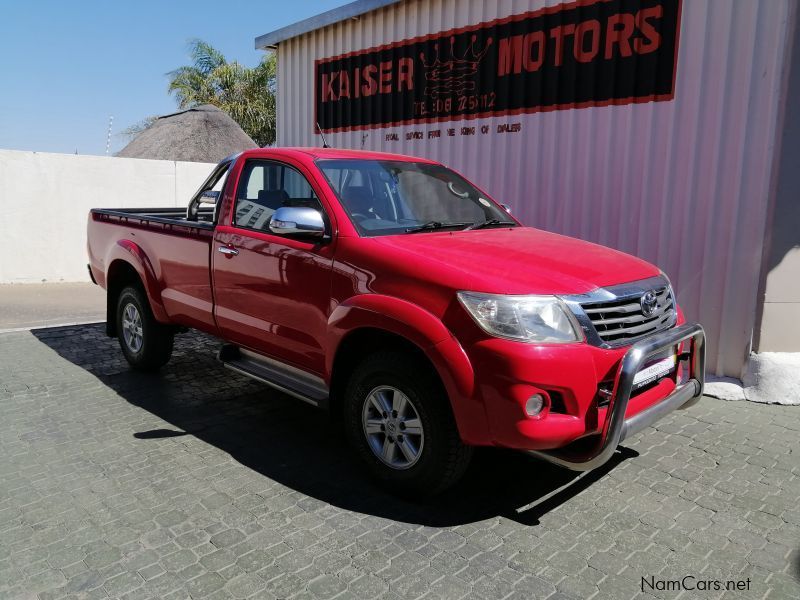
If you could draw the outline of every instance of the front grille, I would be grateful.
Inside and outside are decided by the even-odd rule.
[[[612,345],[620,345],[632,342],[646,336],[668,328],[675,322],[675,303],[670,285],[652,288],[656,295],[656,307],[652,314],[646,316],[643,311],[641,300],[645,292],[640,292],[611,300],[581,303],[581,307],[592,324],[602,342]]]

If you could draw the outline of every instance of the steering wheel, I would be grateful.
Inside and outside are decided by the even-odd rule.
[[[362,213],[357,213],[353,212],[355,213],[351,213],[351,217],[359,219],[361,220],[372,219],[377,218],[373,215],[366,215]]]

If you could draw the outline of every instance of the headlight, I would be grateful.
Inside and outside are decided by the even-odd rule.
[[[519,296],[487,294],[461,291],[456,296],[479,326],[490,335],[529,342],[576,342],[582,339],[580,329],[573,315],[562,301],[554,296]]]

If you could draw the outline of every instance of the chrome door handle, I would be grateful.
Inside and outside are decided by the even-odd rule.
[[[234,256],[239,254],[239,251],[237,249],[225,246],[221,246],[218,248],[218,252],[230,256]]]

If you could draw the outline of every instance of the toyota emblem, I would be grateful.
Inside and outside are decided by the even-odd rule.
[[[642,314],[646,317],[651,316],[655,311],[657,307],[657,296],[656,292],[651,290],[652,291],[648,291],[642,295],[640,302]]]

